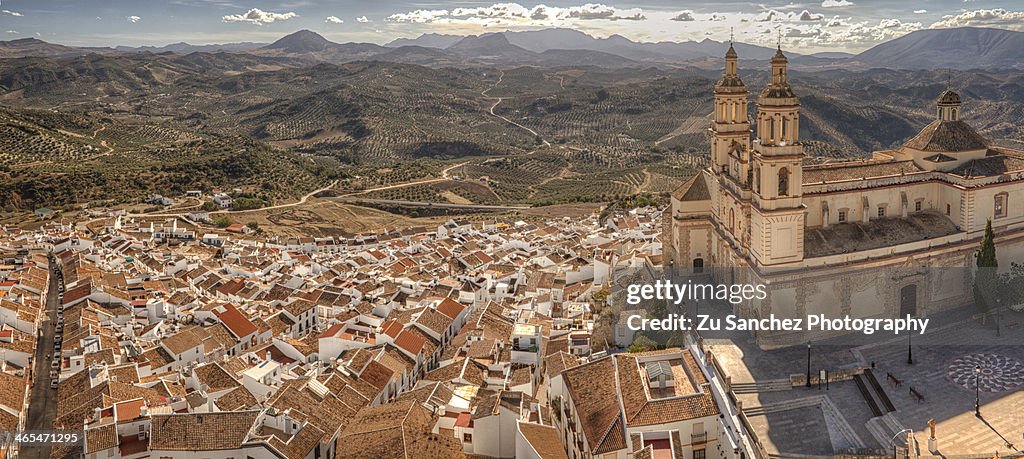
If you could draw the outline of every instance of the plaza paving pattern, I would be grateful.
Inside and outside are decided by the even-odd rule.
[[[744,409],[755,414],[749,417],[753,428],[770,454],[828,456],[852,445],[878,451],[891,451],[890,436],[901,427],[912,429],[923,455],[970,457],[1009,457],[1024,447],[1024,327],[1003,328],[997,333],[994,324],[971,319],[972,310],[965,309],[934,318],[928,334],[914,337],[912,343],[913,363],[908,363],[908,341],[902,337],[887,339],[876,336],[858,345],[813,343],[811,355],[811,371],[816,374],[819,370],[875,366],[874,373],[884,393],[897,410],[884,417],[875,417],[854,381],[835,382],[827,389],[797,387],[782,391],[775,390],[736,394]],[[774,380],[806,372],[807,357],[806,345],[768,351],[758,348],[753,338],[744,333],[705,335],[705,343],[735,384]],[[824,397],[834,406],[839,418],[820,414],[827,408],[800,406],[791,410],[761,409],[800,402],[818,394]],[[929,453],[927,445],[930,418],[936,422],[937,451]],[[838,426],[850,428],[845,436],[829,435]],[[1024,324],[1024,315],[1013,313],[1007,318]],[[980,400],[980,417],[975,416],[975,396]],[[877,425],[887,425],[891,429],[880,435]],[[898,386],[887,377],[890,373],[902,383]],[[920,400],[910,392],[911,387],[925,398]],[[975,391],[975,380],[980,381],[981,391]],[[976,366],[983,368],[980,377],[975,374]],[[837,437],[861,441],[839,441]]]
[[[968,390],[974,390],[979,387],[982,392],[1001,392],[1015,389],[1024,384],[1024,365],[1018,360],[1007,357],[1001,354],[989,353],[976,353],[962,356],[953,360],[948,369],[947,374],[950,380]]]

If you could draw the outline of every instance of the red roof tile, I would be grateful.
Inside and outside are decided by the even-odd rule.
[[[224,312],[214,312],[217,316],[232,333],[239,339],[243,338],[257,331],[257,327],[234,306],[227,303],[224,307]]]

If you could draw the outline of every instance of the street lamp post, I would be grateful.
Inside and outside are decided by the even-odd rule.
[[[904,429],[895,434],[890,440],[890,445],[893,449],[893,459],[898,459],[897,454],[897,449],[896,440],[899,436],[907,434],[912,432],[912,429]],[[909,450],[911,446],[908,437],[907,445],[907,449],[905,452],[905,458],[909,458]]]
[[[811,387],[810,377],[811,379],[810,361],[811,357],[811,343],[812,342],[808,341],[807,346],[807,362],[806,387],[809,388]]]
[[[912,365],[913,364],[912,353],[912,332],[908,332],[908,356],[907,363]]]
[[[979,418],[981,417],[980,410],[980,374],[981,372],[980,365],[976,365],[976,407],[975,405],[976,411],[975,415]]]

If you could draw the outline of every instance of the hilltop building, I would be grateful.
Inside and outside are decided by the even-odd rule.
[[[748,91],[738,72],[738,57],[731,45],[725,57],[725,71],[714,92],[714,112],[711,127],[711,166],[673,191],[670,210],[664,214],[664,243],[666,266],[673,274],[710,278],[725,284],[768,284],[768,298],[738,305],[735,312],[744,317],[802,317],[808,314],[849,315],[855,318],[920,316],[971,303],[973,255],[989,219],[996,233],[1000,266],[1008,269],[1011,260],[1024,259],[1024,151],[995,146],[962,119],[962,99],[957,92],[949,88],[938,97],[934,121],[898,149],[874,152],[870,159],[808,166],[800,137],[800,101],[787,77],[787,59],[780,48],[771,61],[771,79],[758,97],[754,129],[747,115]],[[806,333],[787,334],[758,334],[762,346],[788,345],[807,340]]]

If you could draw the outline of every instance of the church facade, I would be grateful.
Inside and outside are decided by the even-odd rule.
[[[665,218],[663,236],[666,270],[676,275],[710,279],[718,283],[766,284],[769,297],[736,306],[734,312],[742,317],[803,317],[808,314],[861,318],[922,316],[973,302],[972,286],[974,255],[988,220],[993,223],[1001,271],[1009,268],[1011,261],[1024,261],[1024,152],[993,145],[962,119],[962,100],[957,92],[947,89],[937,98],[934,121],[898,149],[874,152],[869,159],[817,165],[807,165],[799,135],[800,100],[787,78],[788,61],[780,48],[772,59],[770,83],[757,96],[756,118],[748,119],[748,90],[738,73],[738,56],[731,45],[725,57],[725,73],[715,87],[710,166],[674,190]],[[808,333],[761,333],[757,337],[763,347],[783,346],[807,341]]]

